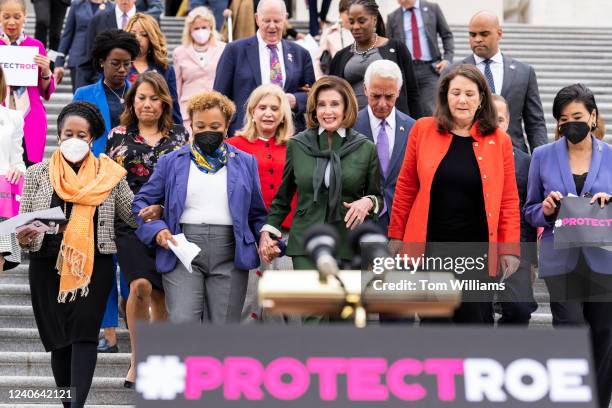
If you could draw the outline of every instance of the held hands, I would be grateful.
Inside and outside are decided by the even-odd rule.
[[[395,257],[399,252],[401,248],[403,243],[401,240],[395,239],[391,239],[388,244],[388,248],[389,254],[391,257]]]
[[[297,106],[297,100],[295,96],[291,93],[287,93],[285,94],[289,102],[291,109],[295,109]]]
[[[23,174],[21,171],[13,167],[11,167],[5,176],[8,181],[12,184],[16,184],[22,176]]]
[[[51,75],[50,66],[50,64],[51,60],[47,57],[43,55],[39,54],[37,54],[34,58],[34,62],[37,64],[40,69],[43,76],[47,77]]]
[[[156,236],[156,243],[160,246],[169,251],[169,247],[168,242],[171,242],[174,246],[178,245],[171,232],[167,229],[162,229],[164,230],[159,231]]]
[[[599,201],[600,206],[603,210],[605,204],[606,204],[610,201],[611,197],[611,195],[603,192],[597,192],[592,198],[590,202],[591,205],[595,203],[597,201]]]
[[[54,70],[55,81],[58,85],[59,84],[62,82],[65,72],[64,68],[60,67],[56,67]]]
[[[163,207],[160,205],[152,205],[139,210],[138,216],[142,218],[145,222],[149,222],[154,221],[161,219],[163,211]]]
[[[352,230],[358,226],[363,223],[366,217],[373,206],[373,202],[368,197],[364,197],[360,199],[351,203],[343,202],[344,207],[349,209],[344,219],[347,228]]]
[[[556,211],[558,207],[559,203],[563,197],[561,193],[557,191],[551,191],[542,203],[542,207],[544,215],[548,217],[553,215]]]
[[[264,263],[268,264],[274,259],[279,256],[281,252],[277,242],[271,238],[270,233],[266,231],[262,231],[260,236],[259,247],[258,249],[260,257]]]
[[[31,241],[35,238],[40,234],[43,234],[36,231],[29,229],[25,229],[21,231],[16,235],[19,245],[23,247],[30,245]]]
[[[512,255],[500,255],[499,260],[501,270],[503,274],[504,279],[508,278],[518,270],[520,263],[519,257]]]

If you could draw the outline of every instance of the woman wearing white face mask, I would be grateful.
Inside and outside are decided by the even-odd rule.
[[[98,336],[106,304],[114,280],[113,255],[116,251],[114,239],[114,221],[116,215],[131,226],[136,226],[131,210],[133,194],[125,179],[126,170],[104,154],[97,158],[90,152],[90,144],[105,133],[104,119],[95,105],[85,102],[75,102],[64,107],[58,117],[59,148],[50,159],[31,167],[27,170],[20,211],[24,213],[60,206],[68,218],[67,224],[45,234],[31,231],[17,234],[20,246],[30,253],[29,279],[33,309],[40,337],[46,350],[51,352],[52,371],[58,387],[73,387],[72,406],[83,406],[90,388],[96,363]]]
[[[214,82],[217,65],[226,44],[218,39],[214,15],[207,7],[196,7],[186,17],[182,40],[182,45],[176,48],[173,55],[173,59],[176,76],[176,84],[185,128],[190,129],[189,117],[187,113],[187,103],[192,96],[206,90],[212,90]]]

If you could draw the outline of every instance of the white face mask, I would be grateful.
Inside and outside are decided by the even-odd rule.
[[[206,44],[208,41],[210,37],[211,31],[207,28],[199,28],[192,30],[191,35],[193,40],[198,44]]]
[[[90,149],[90,145],[86,141],[76,138],[71,138],[60,143],[60,150],[62,154],[66,160],[72,163],[77,163],[83,159],[89,153]]]

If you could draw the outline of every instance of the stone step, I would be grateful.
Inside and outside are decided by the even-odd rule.
[[[15,328],[36,328],[36,323],[31,306],[7,305],[0,305],[0,327]]]
[[[0,287],[0,305],[10,305],[27,306],[31,306],[30,291],[29,285],[25,284],[2,284]]]
[[[44,348],[40,340],[38,330],[34,328],[0,328],[0,350],[7,352],[7,351],[20,352],[45,352]],[[119,351],[123,353],[127,353],[131,352],[131,348],[129,340],[129,334],[127,330],[120,327],[117,332]]]
[[[95,377],[87,399],[87,403],[107,406],[111,404],[116,405],[131,405],[135,404],[135,391],[123,388],[124,378],[104,377]],[[9,390],[13,389],[36,388],[55,388],[55,382],[52,376],[0,376],[0,395],[7,396]]]
[[[0,376],[34,376],[39,377],[52,376],[50,361],[50,353],[44,352],[0,352]],[[94,376],[99,377],[120,378],[125,377],[129,368],[130,360],[130,353],[124,353],[108,354],[106,353],[99,353],[98,355],[96,368]]]

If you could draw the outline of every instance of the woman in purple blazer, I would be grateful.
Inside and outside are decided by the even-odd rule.
[[[239,322],[247,287],[248,270],[258,267],[259,261],[255,243],[259,240],[259,231],[264,224],[267,214],[261,191],[256,159],[224,142],[236,106],[227,98],[215,91],[207,91],[192,97],[187,108],[193,134],[190,144],[168,154],[161,156],[149,181],[141,187],[133,203],[133,212],[138,215],[139,228],[136,233],[140,240],[147,245],[157,245],[156,266],[161,276],[171,322],[208,321],[215,323]],[[199,246],[201,251],[191,264],[192,272],[179,262],[168,245],[176,244],[174,236],[182,232],[189,241]],[[164,203],[162,220],[152,220],[143,210],[146,206]]]
[[[558,141],[534,149],[529,173],[527,199],[524,210],[526,221],[535,227],[544,227],[540,246],[539,275],[544,278],[550,295],[553,326],[580,325],[586,323],[590,326],[598,390],[599,406],[608,407],[612,390],[612,253],[602,248],[588,247],[564,249],[555,249],[553,230],[559,207],[567,195],[592,196],[591,204],[602,206],[609,202],[612,189],[612,147],[593,136],[599,114],[593,93],[583,85],[575,84],[564,88],[557,94],[553,103],[553,116],[558,121]]]
[[[38,82],[36,86],[11,86],[6,105],[11,108],[22,112],[24,116],[24,162],[28,166],[42,161],[46,142],[47,128],[46,111],[41,98],[48,100],[55,89],[54,79],[50,69],[50,61],[46,54],[44,45],[39,41],[26,35],[23,31],[26,17],[26,6],[24,0],[7,0],[0,3],[0,13],[4,16],[0,20],[2,30],[0,46],[21,46],[38,47],[38,52],[33,61],[38,67]]]

